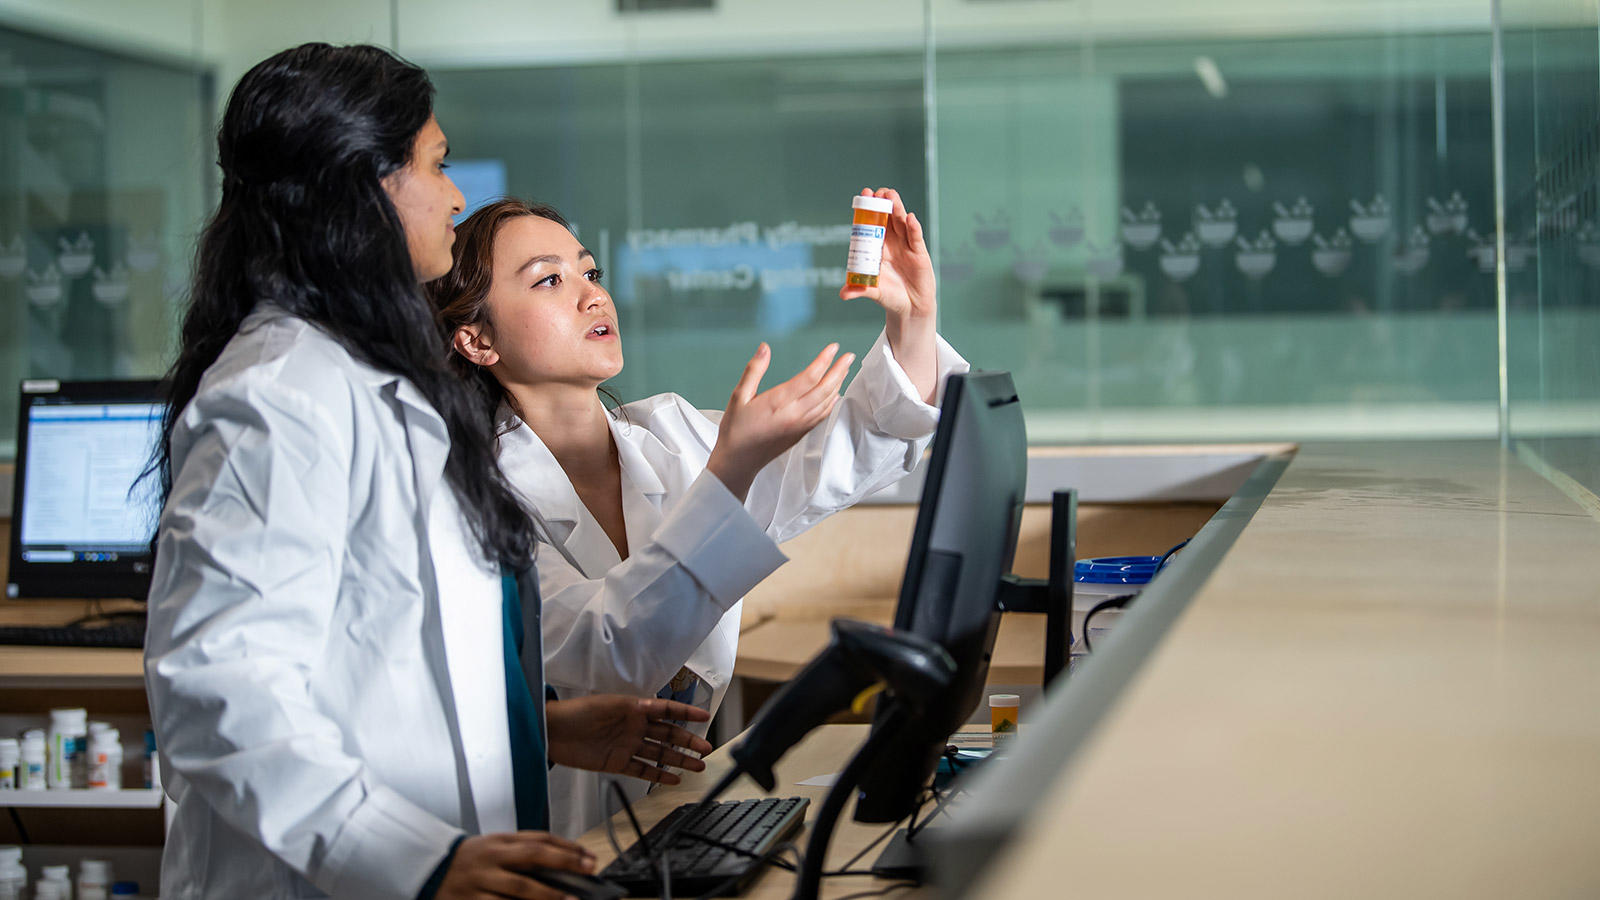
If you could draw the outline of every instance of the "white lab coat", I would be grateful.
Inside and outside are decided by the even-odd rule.
[[[412,898],[459,834],[516,829],[505,692],[499,568],[481,560],[442,473],[450,445],[443,421],[410,382],[362,364],[314,326],[269,308],[252,314],[207,373],[172,437],[173,490],[161,519],[144,667],[166,790],[176,807],[161,867],[164,898]]]
[[[701,412],[677,394],[663,394],[625,405],[610,423],[619,455],[629,558],[624,562],[555,459],[533,431],[504,408],[499,457],[502,470],[533,512],[540,537],[537,562],[543,606],[545,677],[562,699],[603,692],[653,696],[684,666],[699,677],[694,704],[715,714],[732,679],[739,633],[741,597],[786,560],[777,545],[909,473],[918,462],[937,424],[938,406],[924,403],[880,334],[831,416],[758,474],[743,505],[705,468],[717,435],[721,412]],[[552,831],[574,837],[603,820],[602,776],[558,766],[551,771]],[[938,382],[970,367],[947,343],[938,339]],[[637,779],[620,778],[632,799],[643,795],[648,785]],[[706,724],[690,726],[703,736]]]

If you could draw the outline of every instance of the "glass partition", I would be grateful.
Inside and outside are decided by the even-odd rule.
[[[212,102],[210,77],[194,67],[116,54],[0,26],[0,322],[0,460],[14,456],[17,384],[23,378],[94,379],[155,376],[165,370],[171,354],[175,304],[186,288],[196,227],[212,203],[206,171]]]
[[[864,354],[883,325],[883,312],[869,301],[840,301],[853,195],[862,187],[898,186],[913,209],[927,210],[920,54],[877,54],[867,66],[843,56],[798,54],[773,58],[651,62],[478,70],[432,69],[440,91],[437,109],[462,168],[486,176],[463,185],[471,204],[500,192],[550,202],[570,218],[604,270],[619,313],[627,366],[611,387],[625,400],[673,390],[705,408],[722,408],[745,362],[762,339],[774,347],[770,384],[800,368],[831,340]]]
[[[1296,37],[1156,42],[1096,41],[937,51],[938,184],[946,331],[976,363],[1015,370],[1034,441],[1493,435],[1497,401],[1489,35],[1412,33],[1328,38]]]
[[[1600,59],[1595,8],[1592,3],[1504,1],[1506,276],[1510,437],[1534,465],[1561,473],[1600,494],[1600,273]]]
[[[208,0],[194,34],[227,84],[266,54],[305,39],[386,41],[430,68],[464,192],[477,200],[502,193],[550,201],[570,216],[607,271],[626,333],[628,366],[613,386],[626,400],[670,389],[718,407],[758,340],[775,346],[774,374],[796,368],[830,339],[860,353],[882,323],[876,307],[838,301],[850,195],[863,186],[896,185],[927,222],[940,274],[943,333],[977,365],[1014,371],[1035,442],[1486,436],[1497,434],[1500,395],[1490,0],[1428,5],[1234,2],[1203,11],[1175,3],[1019,4],[910,0],[675,11],[626,4],[575,10],[570,20],[469,0],[333,8],[292,0],[272,15],[233,0]],[[0,372],[5,378],[146,375],[163,369],[196,228],[211,204],[213,92],[204,67],[83,47],[11,29],[0,31],[0,311]],[[1600,243],[1595,194],[1596,13],[1580,0],[1505,0],[1508,373],[1511,433],[1532,450],[1596,476],[1597,316],[1589,248]],[[0,393],[0,456],[10,451],[11,390]]]

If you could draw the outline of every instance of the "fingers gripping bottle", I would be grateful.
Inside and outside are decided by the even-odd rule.
[[[877,285],[886,230],[893,204],[891,200],[859,195],[852,200],[853,218],[847,261],[847,283],[851,285],[872,287]]]

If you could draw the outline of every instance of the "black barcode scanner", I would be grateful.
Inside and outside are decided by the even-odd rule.
[[[747,737],[729,752],[739,769],[769,792],[776,784],[773,767],[786,751],[833,714],[854,705],[858,707],[881,689],[916,715],[950,686],[955,674],[955,663],[942,647],[926,638],[873,624],[845,619],[834,619],[830,644],[770,699],[748,731]]]

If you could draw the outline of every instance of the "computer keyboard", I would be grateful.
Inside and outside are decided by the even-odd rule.
[[[115,622],[99,626],[0,626],[0,645],[16,645],[105,648],[143,648],[145,629],[144,622]]]
[[[676,808],[647,832],[643,841],[634,844],[602,871],[601,876],[623,887],[630,896],[659,896],[662,890],[658,865],[643,849],[646,845],[661,853],[659,844],[684,816],[693,816],[672,838],[671,846],[664,851],[668,860],[672,893],[676,896],[699,896],[715,890],[715,896],[737,896],[762,868],[761,857],[801,828],[809,799],[797,797],[722,801],[699,810],[699,804],[686,804]]]

